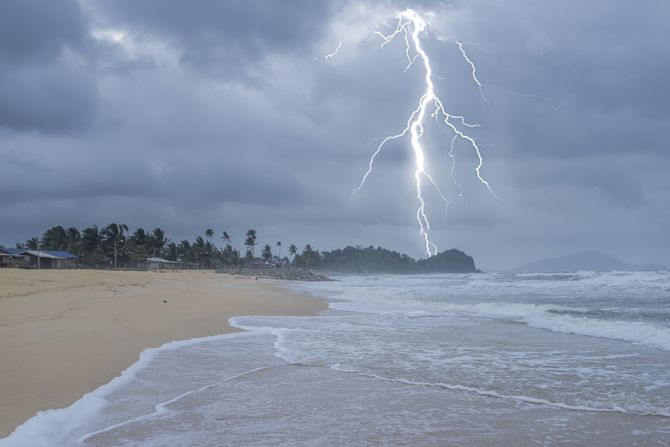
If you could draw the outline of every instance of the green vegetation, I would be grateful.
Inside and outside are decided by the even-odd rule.
[[[414,271],[424,273],[436,273],[440,272],[463,273],[480,272],[475,267],[474,261],[472,257],[467,255],[463,252],[456,249],[451,249],[436,254],[436,255],[426,259],[422,259],[417,261],[414,267]]]
[[[270,245],[265,245],[262,251],[261,257],[266,261],[271,261],[272,257],[273,257]]]
[[[373,245],[363,249],[361,246],[353,247],[349,246],[343,249],[339,249],[323,253],[323,260],[321,264],[322,268],[335,271],[344,272],[376,272],[399,273],[407,273],[416,261],[407,255],[385,249],[381,247],[374,248]]]
[[[225,243],[224,247],[218,247],[213,243],[214,231],[210,229],[205,230],[204,235],[207,240],[198,235],[193,242],[186,240],[176,243],[166,237],[164,230],[157,228],[150,232],[140,227],[131,234],[127,225],[112,223],[101,229],[96,225],[79,230],[73,227],[65,229],[61,226],[54,226],[43,233],[41,240],[35,236],[22,244],[16,244],[17,248],[23,248],[49,250],[64,250],[79,256],[81,265],[101,265],[117,267],[132,268],[149,257],[160,257],[168,260],[194,264],[206,268],[229,266],[241,266],[243,262],[238,251],[230,245],[230,237],[227,232],[223,232],[222,239]]]
[[[133,268],[150,257],[158,257],[173,261],[177,261],[204,268],[239,267],[256,263],[255,248],[258,244],[256,229],[249,229],[242,239],[246,248],[244,257],[231,244],[232,237],[224,230],[220,238],[224,244],[221,248],[214,243],[215,231],[209,227],[192,242],[187,240],[176,243],[169,239],[161,228],[156,228],[151,232],[139,227],[132,234],[126,224],[112,223],[103,228],[94,225],[81,230],[56,226],[45,231],[41,239],[33,236],[23,244],[17,244],[17,248],[52,250],[64,250],[80,256],[82,265]],[[289,257],[281,257],[282,241],[277,241],[275,245],[280,256],[274,255],[270,244],[261,245],[261,263],[272,263],[278,266],[292,266],[348,273],[399,273],[476,272],[473,258],[456,249],[447,250],[427,259],[415,260],[407,255],[379,247],[351,247],[321,252],[308,243],[301,252],[295,244],[288,245]]]
[[[245,256],[248,259],[253,259],[255,254],[255,246],[257,245],[256,238],[256,229],[249,229],[246,234],[245,247],[246,245],[247,249]]]
[[[351,273],[390,273],[403,274],[420,273],[464,273],[477,272],[473,258],[456,249],[447,250],[427,259],[415,260],[407,255],[379,247],[370,246],[365,248],[349,246],[345,248],[322,253],[319,268],[333,271]]]

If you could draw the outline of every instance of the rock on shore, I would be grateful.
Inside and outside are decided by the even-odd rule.
[[[227,269],[219,270],[220,273],[227,273],[233,275],[243,276],[284,280],[293,281],[332,281],[332,279],[322,274],[306,269],[289,267],[291,268],[282,267],[284,268],[247,268]]]

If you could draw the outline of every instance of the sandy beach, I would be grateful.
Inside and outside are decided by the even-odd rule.
[[[278,287],[276,281],[234,277],[210,272],[135,272],[80,270],[26,270],[4,269],[0,271],[0,438],[7,436],[20,424],[41,410],[66,407],[86,393],[108,382],[137,360],[141,351],[175,340],[199,337],[236,331],[226,323],[229,317],[240,315],[312,315],[326,307],[320,300],[291,293]]]

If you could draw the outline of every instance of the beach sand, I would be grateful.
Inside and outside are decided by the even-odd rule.
[[[168,272],[137,272],[82,270],[33,270],[1,269],[0,274],[0,438],[6,437],[20,424],[41,410],[66,407],[88,392],[108,382],[137,360],[141,351],[175,340],[200,337],[236,331],[226,323],[229,317],[241,315],[312,315],[326,307],[324,303],[314,298],[291,293],[278,287],[276,282],[198,271]]]

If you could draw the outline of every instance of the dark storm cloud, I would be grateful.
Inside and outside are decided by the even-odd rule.
[[[177,0],[152,0],[139,2],[131,0],[99,2],[96,6],[105,24],[131,27],[138,33],[154,35],[178,45],[182,50],[181,59],[183,63],[193,65],[198,69],[207,69],[221,76],[238,77],[244,74],[249,75],[249,64],[262,58],[269,53],[279,51],[306,51],[321,34],[330,9],[328,2],[305,0],[295,0],[288,2],[280,0],[240,0],[197,3],[187,3]]]
[[[46,60],[57,58],[65,45],[74,48],[82,47],[85,41],[86,25],[82,13],[76,0],[65,0],[57,2],[46,0],[7,0],[0,3],[0,57],[6,63],[37,61],[42,63]]]
[[[199,2],[125,1],[1,2],[0,9],[0,158],[3,168],[0,213],[12,217],[0,224],[0,243],[20,242],[51,225],[87,225],[121,221],[133,226],[164,227],[173,240],[191,238],[206,227],[230,231],[239,245],[244,230],[254,225],[263,240],[314,244],[323,249],[349,244],[382,244],[420,257],[423,249],[416,229],[412,158],[405,141],[392,142],[381,155],[365,189],[349,200],[380,137],[401,131],[418,100],[423,82],[418,64],[406,72],[402,41],[392,42],[381,51],[375,31],[394,27],[393,11],[410,6],[426,13],[432,26],[424,41],[436,74],[435,85],[450,110],[484,126],[471,131],[481,142],[485,161],[482,172],[505,201],[495,200],[473,174],[477,161],[471,147],[459,141],[455,174],[465,189],[461,200],[449,182],[449,133],[436,123],[427,124],[424,142],[434,175],[452,201],[447,219],[437,194],[425,191],[434,237],[442,249],[455,246],[473,254],[482,267],[511,267],[538,256],[557,255],[588,248],[604,250],[633,262],[670,263],[662,247],[670,245],[664,224],[670,217],[668,195],[670,97],[663,87],[670,74],[667,52],[669,3],[646,0],[635,5],[599,0],[590,2],[434,1],[427,2],[303,1],[237,1]],[[484,103],[454,40],[464,40],[493,110]],[[341,41],[340,53],[326,63],[319,60]]]
[[[95,80],[87,71],[85,61],[79,60],[87,45],[88,34],[83,14],[75,0],[59,2],[32,0],[9,0],[0,3],[0,127],[21,130],[36,130],[50,132],[69,131],[87,126],[91,121],[97,102]]]
[[[26,65],[11,67],[0,71],[0,126],[20,130],[38,130],[50,132],[66,131],[85,127],[90,124],[97,105],[97,94],[95,82],[87,72],[63,63],[54,63],[46,66]]]

